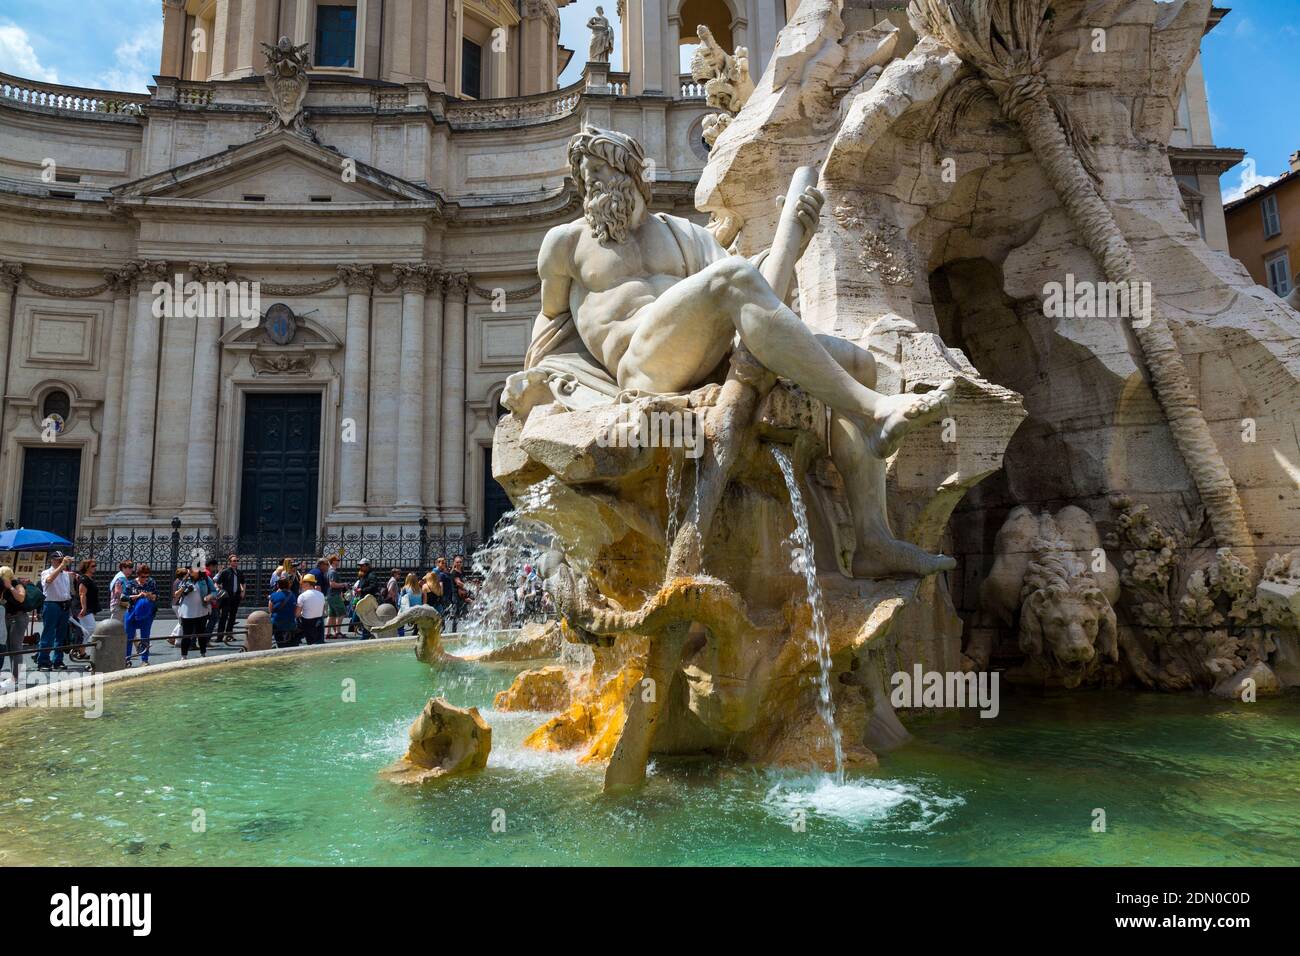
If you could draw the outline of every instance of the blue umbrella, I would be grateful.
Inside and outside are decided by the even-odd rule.
[[[55,548],[69,548],[73,546],[71,541],[55,533],[31,529],[20,528],[0,532],[0,551],[40,551]]]

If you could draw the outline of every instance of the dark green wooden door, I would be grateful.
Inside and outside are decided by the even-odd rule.
[[[319,482],[321,399],[319,394],[275,394],[247,394],[245,410],[240,513],[240,537],[247,540],[257,535],[289,545],[311,539],[316,535]]]
[[[24,450],[23,475],[20,508],[20,523],[22,527],[53,532],[72,540],[76,530],[81,458],[81,449],[36,448],[30,447]]]

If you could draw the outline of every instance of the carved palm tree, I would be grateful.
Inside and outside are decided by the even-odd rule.
[[[1018,124],[1084,244],[1101,265],[1108,281],[1125,284],[1145,281],[1132,250],[1100,192],[1084,139],[1077,131],[1063,103],[1053,97],[1043,73],[1041,51],[1054,15],[1049,0],[910,0],[909,18],[918,35],[930,35],[958,54],[996,98],[1004,114]],[[1170,327],[1154,301],[1149,322],[1133,326],[1151,382],[1181,455],[1197,487],[1219,545],[1229,547],[1254,571],[1256,564],[1245,513],[1228,468],[1211,435]]]

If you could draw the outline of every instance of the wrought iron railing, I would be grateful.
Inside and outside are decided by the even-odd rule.
[[[265,606],[271,574],[286,556],[304,560],[308,570],[314,570],[317,559],[337,555],[347,580],[353,580],[360,559],[369,559],[373,572],[386,578],[392,569],[423,574],[431,569],[438,556],[470,558],[481,542],[478,535],[440,531],[434,532],[422,527],[417,531],[393,531],[345,528],[313,537],[287,537],[277,534],[232,535],[184,533],[181,529],[126,534],[93,532],[75,538],[73,553],[78,563],[89,558],[97,561],[96,579],[103,595],[121,560],[148,563],[155,577],[170,580],[176,569],[213,559],[224,568],[229,555],[236,554],[247,589],[244,607]]]

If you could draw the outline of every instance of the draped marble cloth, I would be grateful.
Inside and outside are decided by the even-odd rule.
[[[571,313],[567,310],[536,330],[525,357],[524,369],[539,368],[562,377],[573,384],[591,389],[612,400],[619,394],[620,390],[612,375],[593,357],[582,340]],[[652,213],[655,217],[667,227],[676,241],[685,264],[686,276],[694,275],[713,263],[727,257],[728,253],[707,229],[687,220],[662,213]]]

